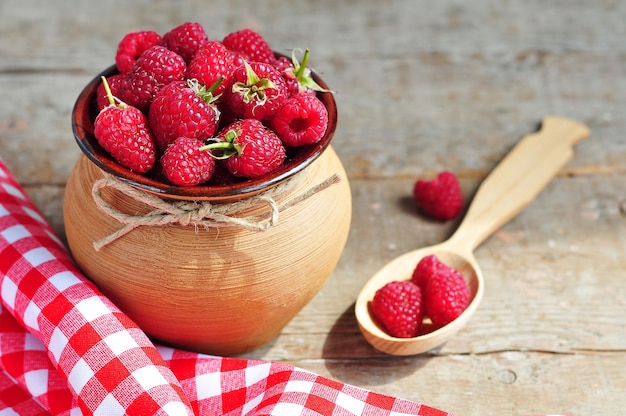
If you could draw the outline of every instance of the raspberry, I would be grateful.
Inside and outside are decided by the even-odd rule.
[[[162,166],[163,172],[168,180],[175,185],[192,186],[200,184],[209,180],[212,176],[215,170],[215,162],[212,156],[207,151],[199,150],[203,146],[203,142],[197,139],[184,137],[180,137],[175,140],[165,151],[160,160]]]
[[[204,146],[203,150],[213,149],[221,151],[222,155],[218,155],[219,159],[224,159],[225,166],[232,175],[238,177],[253,178],[261,176],[274,170],[282,164],[286,156],[285,148],[274,132],[267,128],[259,121],[255,119],[245,119],[236,121],[220,131],[217,136],[220,141]]]
[[[227,104],[234,115],[240,118],[254,118],[260,120],[269,120],[285,102],[288,94],[286,85],[279,71],[272,65],[260,62],[253,62],[239,67],[232,73],[225,99]]]
[[[165,150],[169,144],[181,136],[203,140],[214,135],[218,125],[218,111],[212,104],[214,99],[212,93],[198,83],[190,80],[186,81],[175,81],[162,88],[156,95],[149,109],[148,120],[156,141],[157,147],[161,150]]]
[[[411,280],[423,290],[425,290],[428,281],[432,276],[442,272],[447,272],[448,267],[444,264],[434,255],[429,255],[422,258],[418,263],[412,275]]]
[[[463,199],[461,189],[457,178],[451,171],[443,171],[435,178],[431,180],[420,179],[414,184],[413,195],[416,203],[425,214],[439,220],[445,220],[452,219],[460,213],[463,206]]]
[[[238,31],[232,32],[223,38],[222,42],[228,49],[239,52],[246,56],[248,61],[253,62],[273,63],[276,60],[274,54],[270,46],[264,38],[259,33],[249,29],[243,29]]]
[[[425,313],[432,321],[436,326],[442,326],[456,319],[467,307],[469,303],[470,295],[469,287],[462,274],[457,270],[446,266],[445,268],[438,268],[437,272],[428,279],[424,292],[424,309]]]
[[[145,115],[138,109],[124,103],[116,104],[110,91],[107,81],[102,77],[111,104],[100,111],[94,122],[94,135],[101,146],[108,152],[122,165],[136,172],[145,173],[153,167],[155,160],[155,145]]]
[[[271,126],[286,146],[299,146],[311,144],[320,141],[326,130],[328,123],[328,114],[325,106],[316,96],[309,94],[298,94],[287,100],[274,116],[271,121]]]
[[[145,51],[161,41],[162,37],[157,32],[151,31],[139,31],[126,34],[119,42],[115,57],[116,65],[120,73],[126,73],[130,71],[135,63],[143,53]]]
[[[147,110],[157,92],[164,86],[174,81],[183,80],[186,70],[186,64],[181,56],[163,46],[155,45],[144,52],[136,62],[129,73],[121,91],[123,101],[142,110]]]
[[[178,54],[179,54],[188,64],[199,48],[208,42],[208,37],[202,25],[195,22],[185,22],[164,34],[162,39],[159,44]]]
[[[384,328],[389,335],[399,338],[408,338],[417,336],[422,322],[423,311],[422,304],[422,294],[420,288],[410,281],[394,281],[387,284],[376,292],[370,306],[372,315]]]
[[[221,95],[226,89],[229,79],[234,68],[235,55],[228,50],[224,45],[217,41],[209,41],[199,49],[189,63],[186,75],[187,79],[195,79],[208,88],[212,86],[221,78],[223,79],[213,92],[215,96]]]

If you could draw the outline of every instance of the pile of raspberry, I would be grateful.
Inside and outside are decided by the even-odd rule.
[[[377,323],[390,335],[397,338],[412,338],[428,331],[423,331],[425,317],[430,319],[432,323],[429,329],[441,327],[451,322],[459,316],[469,305],[470,297],[469,287],[461,272],[443,263],[434,255],[430,255],[423,258],[416,266],[410,280],[390,282],[378,290],[370,304],[370,310]]]
[[[289,149],[320,142],[328,126],[328,110],[316,94],[327,91],[316,83],[307,67],[308,51],[304,51],[300,63],[294,52],[291,58],[276,56],[265,39],[256,31],[245,29],[230,33],[221,40],[211,40],[200,23],[186,22],[161,35],[150,30],[127,33],[119,42],[115,58],[118,73],[103,79],[97,91],[98,114],[94,122],[94,134],[98,142],[118,163],[135,172],[148,174],[175,185],[192,186],[205,184],[213,178],[221,184],[260,177],[276,169],[284,163]]]

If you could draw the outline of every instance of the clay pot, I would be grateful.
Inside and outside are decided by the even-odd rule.
[[[68,179],[64,205],[65,228],[69,247],[78,266],[111,300],[157,342],[211,354],[237,355],[261,346],[272,340],[321,288],[336,267],[347,239],[351,217],[351,198],[349,185],[343,166],[330,144],[335,128],[337,115],[334,99],[330,93],[321,94],[331,119],[326,136],[321,142],[292,152],[282,169],[266,178],[221,186],[176,187],[130,172],[114,162],[98,145],[92,133],[95,113],[95,90],[99,81],[99,75],[85,89],[78,98],[73,114],[73,126],[77,142],[83,151]],[[265,224],[270,219],[270,208],[263,197],[269,195],[279,208],[278,221],[263,232],[228,223],[207,227],[174,223],[162,225],[142,225],[96,250],[95,242],[120,230],[124,225],[101,210],[94,200],[92,186],[110,178],[143,194],[174,204],[183,201],[207,201],[217,207],[244,206],[233,217],[253,220]],[[106,186],[98,194],[102,201],[124,214],[142,216],[155,209],[125,190]],[[114,69],[110,68],[103,74],[111,74]]]

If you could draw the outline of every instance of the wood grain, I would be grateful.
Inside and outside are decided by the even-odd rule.
[[[426,0],[294,1],[261,0],[150,2],[100,2],[20,0],[0,2],[0,155],[59,233],[63,235],[62,207],[64,184],[79,153],[70,131],[70,114],[76,95],[97,72],[110,65],[119,36],[131,30],[152,29],[163,32],[185,20],[201,21],[214,39],[244,25],[260,30],[274,48],[310,47],[312,65],[335,91],[340,120],[333,144],[345,167],[353,195],[353,219],[347,245],[336,270],[319,293],[272,342],[245,356],[287,362],[360,386],[424,402],[459,415],[525,415],[535,413],[607,415],[621,414],[626,406],[626,316],[626,112],[626,53],[625,30],[626,2],[612,0],[431,2]],[[555,114],[581,121],[591,129],[591,137],[577,146],[576,155],[530,206],[481,245],[474,253],[486,279],[484,299],[469,324],[444,346],[425,355],[400,358],[378,353],[361,337],[352,312],[357,293],[374,271],[401,253],[445,240],[458,227],[458,221],[434,222],[422,217],[410,200],[413,180],[449,168],[458,174],[468,201],[482,180],[522,136],[534,130],[546,114]]]

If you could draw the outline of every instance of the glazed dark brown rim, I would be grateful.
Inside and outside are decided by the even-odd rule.
[[[90,160],[102,170],[123,182],[142,190],[168,198],[179,199],[202,200],[237,199],[255,195],[290,178],[304,169],[317,159],[330,144],[334,135],[337,123],[337,111],[336,104],[333,94],[328,92],[318,93],[318,97],[326,106],[328,113],[328,126],[324,137],[317,143],[310,145],[288,149],[287,158],[283,165],[276,170],[262,177],[242,181],[227,185],[202,185],[185,187],[168,184],[151,177],[134,172],[117,163],[98,143],[93,133],[94,127],[94,121],[97,114],[96,92],[101,80],[101,76],[109,77],[117,73],[116,66],[112,65],[93,78],[80,93],[75,103],[72,113],[72,128],[75,139],[81,150]],[[325,89],[329,89],[327,85],[316,73],[312,72],[313,79]]]

